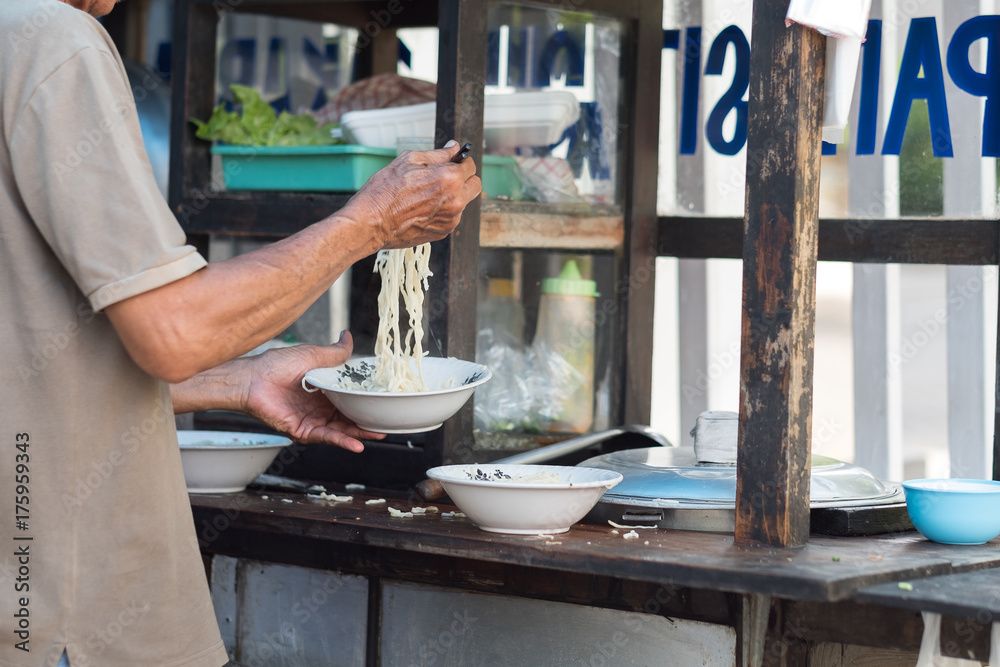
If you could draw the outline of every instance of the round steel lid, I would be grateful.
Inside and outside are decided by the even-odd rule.
[[[602,502],[669,507],[725,508],[734,507],[736,494],[736,466],[732,464],[698,463],[693,448],[653,447],[627,450],[597,456],[578,465],[612,470],[623,474],[623,481],[603,496]],[[864,468],[824,456],[812,455],[810,502],[811,507],[841,507],[899,502],[902,490],[898,484],[882,482]]]

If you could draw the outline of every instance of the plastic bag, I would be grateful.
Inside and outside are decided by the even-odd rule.
[[[786,15],[786,26],[792,23],[798,23],[818,31],[825,35],[840,38],[849,38],[864,39],[872,0],[791,0]]]
[[[854,90],[861,47],[866,34],[871,0],[791,0],[786,16],[786,24],[799,23],[828,36],[827,43],[825,78],[825,97],[823,127],[823,140],[830,143],[843,143]]]
[[[550,157],[536,157],[516,156],[520,171],[521,180],[525,188],[525,193],[529,199],[549,203],[582,203],[586,200],[579,194],[569,162],[563,159]]]
[[[497,336],[491,328],[484,328],[478,332],[476,361],[491,368],[493,379],[477,390],[474,413],[477,428],[492,431],[520,431],[534,433],[543,432],[550,423],[558,419],[564,409],[565,397],[573,394],[583,383],[583,376],[560,355],[544,344],[536,344],[529,347],[512,342],[503,336]]]
[[[822,134],[822,140],[831,143],[843,143],[854,91],[862,40],[858,38],[844,38],[838,39],[828,38],[827,43],[825,78],[824,114]]]
[[[529,359],[523,346],[498,338],[492,328],[485,328],[478,331],[476,361],[488,367],[493,374],[492,380],[477,389],[474,411],[475,424],[477,428],[492,431],[509,431],[519,429],[524,416],[530,409],[531,399],[526,377],[529,366]]]

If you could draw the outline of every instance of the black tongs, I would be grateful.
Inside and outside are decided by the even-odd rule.
[[[451,162],[459,163],[466,159],[471,149],[471,143],[466,142],[462,147],[460,151],[451,159]]]

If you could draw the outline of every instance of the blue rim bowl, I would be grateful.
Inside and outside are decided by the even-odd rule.
[[[957,545],[972,545],[983,544],[1000,536],[1000,482],[980,479],[914,479],[902,483],[905,495],[908,513],[913,524],[924,537],[935,542]]]

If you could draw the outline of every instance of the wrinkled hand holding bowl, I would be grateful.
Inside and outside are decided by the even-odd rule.
[[[181,430],[178,434],[183,470],[188,491],[194,493],[229,493],[241,491],[260,474],[264,472],[282,448],[291,444],[291,440],[282,436],[236,432]]]
[[[502,464],[467,464],[435,467],[427,471],[428,477],[439,481],[457,507],[483,531],[515,534],[564,533],[591,510],[604,493],[622,480],[622,475],[614,471],[571,466]]]
[[[1000,536],[1000,482],[975,479],[917,479],[903,482],[908,514],[915,527],[927,539],[944,544],[967,545],[982,544]]]
[[[492,378],[489,369],[479,364],[452,358],[426,357],[422,360],[423,375],[430,390],[417,392],[375,392],[347,389],[340,387],[340,379],[345,370],[358,369],[362,363],[374,364],[375,357],[353,359],[340,366],[314,369],[307,372],[303,380],[303,387],[308,391],[322,390],[324,394],[342,414],[352,420],[362,429],[382,433],[414,433],[434,430],[459,410],[469,399],[477,387]]]

